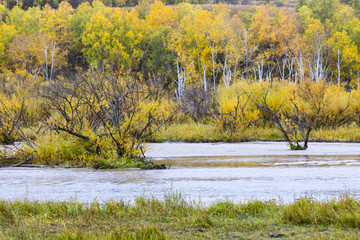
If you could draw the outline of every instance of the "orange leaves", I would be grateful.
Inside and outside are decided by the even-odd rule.
[[[285,9],[280,10],[273,7],[263,6],[258,8],[258,10],[253,17],[253,21],[250,27],[249,31],[253,33],[254,37],[259,43],[259,49],[262,55],[267,59],[274,57],[281,57],[285,55],[295,55],[301,47],[300,33],[301,27],[297,14],[289,10]]]

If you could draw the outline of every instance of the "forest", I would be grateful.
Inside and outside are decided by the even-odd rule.
[[[41,1],[13,3],[3,1],[0,10],[0,141],[4,145],[24,142],[21,151],[1,150],[0,165],[14,159],[47,164],[65,164],[98,168],[144,166],[145,141],[159,141],[156,135],[172,126],[186,124],[211,125],[214,132],[223,134],[223,141],[234,141],[237,134],[253,127],[260,132],[267,128],[275,128],[283,140],[289,142],[290,148],[296,150],[307,149],[312,131],[345,128],[357,129],[360,124],[360,54],[360,1],[318,0],[299,0],[294,8],[277,7],[272,1],[237,12],[222,3],[212,5],[210,10],[186,2],[172,3],[146,0],[133,4],[115,4],[97,0],[72,4],[66,1],[45,4]],[[125,5],[134,7],[112,7]]]

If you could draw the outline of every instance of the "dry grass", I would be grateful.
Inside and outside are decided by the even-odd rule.
[[[267,127],[252,127],[248,128],[243,131],[238,131],[230,137],[228,133],[217,131],[215,126],[211,124],[184,123],[182,124],[174,124],[160,130],[153,138],[148,140],[152,142],[176,141],[191,142],[233,142],[256,141],[278,141],[285,140],[278,129]],[[331,142],[360,142],[360,128],[355,125],[349,125],[351,126],[346,126],[336,129],[331,130],[321,129],[312,131],[310,135],[310,141]]]

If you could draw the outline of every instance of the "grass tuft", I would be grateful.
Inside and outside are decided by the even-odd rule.
[[[356,228],[360,228],[360,201],[345,195],[336,200],[333,200],[322,202],[315,201],[314,199],[308,197],[298,198],[295,202],[284,207],[282,211],[283,213],[283,217],[285,221],[297,224],[307,224],[326,225],[335,224],[344,227]]]

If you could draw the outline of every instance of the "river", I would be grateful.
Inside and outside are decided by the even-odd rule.
[[[267,200],[274,199],[289,202],[298,197],[308,195],[320,200],[334,198],[349,191],[351,195],[360,196],[360,143],[309,143],[309,149],[302,151],[291,151],[286,143],[280,142],[252,142],[250,143],[162,143],[148,144],[147,156],[159,163],[165,163],[171,168],[166,170],[102,170],[80,169],[50,168],[0,168],[0,199],[68,201],[72,199],[81,202],[90,202],[95,200],[103,202],[109,199],[122,199],[126,201],[130,201],[139,196],[162,198],[167,194],[175,192],[181,193],[183,197],[206,204],[227,199],[235,202],[253,199]]]

